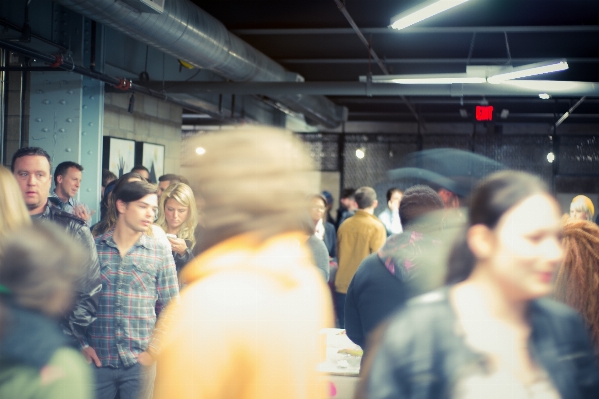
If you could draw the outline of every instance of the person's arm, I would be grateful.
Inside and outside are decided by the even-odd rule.
[[[100,266],[95,244],[95,242],[88,227],[81,224],[72,225],[72,234],[76,241],[82,245],[87,257],[85,262],[82,266],[83,274],[76,284],[76,300],[72,311],[68,314],[66,319],[67,327],[67,333],[73,336],[78,341],[80,348],[88,346],[85,337],[88,326],[96,320],[96,315],[99,299],[99,294],[102,287],[100,273]]]
[[[170,324],[168,312],[162,312],[168,304],[173,300],[177,300],[179,292],[176,270],[173,258],[170,252],[163,246],[163,254],[160,258],[162,259],[163,263],[158,272],[156,281],[157,299],[155,307],[156,311],[157,320],[147,351],[154,359],[160,351],[161,342],[164,332]]]
[[[347,293],[345,303],[345,328],[348,336],[351,341],[363,348],[365,343],[365,338],[362,329],[362,324],[358,306],[358,302],[355,296],[356,296],[355,277],[350,283]]]

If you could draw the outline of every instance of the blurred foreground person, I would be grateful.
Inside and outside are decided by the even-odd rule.
[[[197,244],[203,252],[182,270],[181,278],[188,284],[181,294],[181,302],[166,310],[172,312],[173,322],[163,340],[163,350],[159,357],[154,399],[174,398],[181,399],[201,398],[206,399],[321,399],[326,397],[327,387],[315,371],[320,358],[317,342],[319,329],[332,326],[332,310],[325,283],[311,260],[309,251],[302,244],[306,237],[299,224],[300,216],[305,210],[305,198],[316,189],[307,172],[312,166],[300,142],[289,133],[267,128],[227,132],[201,137],[199,143],[207,152],[194,160],[195,177],[194,186],[199,187],[205,210],[205,239]]]
[[[449,261],[448,280],[452,285],[416,298],[392,318],[377,350],[365,384],[365,395],[370,398],[439,398],[475,399],[483,398],[538,399],[571,398],[599,398],[599,377],[585,327],[577,314],[567,306],[543,297],[551,293],[553,276],[562,258],[559,206],[538,178],[522,172],[506,171],[490,175],[473,193],[468,228],[457,242]]]
[[[583,195],[579,195],[574,197],[571,203],[570,208],[570,217],[573,219],[582,220],[593,221],[594,213],[594,207],[592,201],[587,197]]]
[[[164,190],[159,198],[159,216],[156,224],[164,230],[170,243],[172,249],[172,253],[175,263],[178,274],[186,264],[193,259],[193,255],[192,251],[196,243],[194,233],[198,223],[197,209],[194,195],[190,187],[184,183],[176,182],[170,185]]]
[[[570,305],[581,313],[587,323],[597,358],[599,359],[599,227],[592,221],[570,219],[563,227],[563,241],[565,252],[564,261],[557,274],[554,292],[555,299]]]
[[[81,276],[81,264],[85,258],[82,251],[59,227],[46,222],[39,222],[34,226],[28,226],[12,231],[10,235],[0,240],[0,398],[32,399],[36,398],[53,399],[74,398],[91,399],[91,373],[80,353],[69,345],[67,338],[62,332],[59,323],[73,302],[75,281]]]
[[[368,336],[378,325],[411,297],[423,292],[423,287],[417,286],[421,282],[419,278],[421,273],[426,273],[428,269],[420,270],[438,251],[439,242],[433,236],[441,227],[441,216],[426,216],[432,212],[442,210],[444,206],[442,200],[434,190],[427,186],[417,185],[407,189],[401,203],[399,210],[406,231],[389,237],[382,248],[364,259],[357,270],[348,288],[345,306],[345,327],[349,338],[364,349]],[[435,288],[440,286],[441,281]]]
[[[0,165],[0,242],[7,237],[15,230],[23,226],[31,225],[31,219],[20,192],[18,184],[16,180],[9,170]]]

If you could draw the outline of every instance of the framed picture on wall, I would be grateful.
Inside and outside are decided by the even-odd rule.
[[[120,177],[124,174],[130,172],[135,164],[136,148],[134,140],[130,140],[106,136],[103,139],[103,168],[108,169],[118,177]]]
[[[160,144],[141,142],[136,142],[136,164],[143,164],[150,172],[150,183],[157,183],[159,177],[164,174],[165,146]]]

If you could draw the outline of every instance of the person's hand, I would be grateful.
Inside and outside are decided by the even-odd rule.
[[[187,249],[187,246],[184,239],[178,238],[167,237],[171,245],[172,251],[177,253],[180,255],[184,255]]]
[[[93,360],[94,364],[98,367],[101,367],[102,365],[100,360],[97,355],[95,351],[92,347],[89,346],[82,349],[81,350],[81,351],[87,362],[89,365]]]
[[[95,213],[95,210],[88,210],[85,205],[81,204],[80,205],[76,205],[73,210],[73,214],[87,222],[88,221],[90,220]]]
[[[399,201],[388,201],[388,206],[390,210],[394,212],[398,210],[399,208]]]
[[[137,359],[139,363],[143,366],[151,366],[154,362],[155,361],[153,357],[146,351],[147,352],[142,352],[139,354]]]

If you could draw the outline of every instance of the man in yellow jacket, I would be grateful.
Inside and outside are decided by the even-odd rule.
[[[373,214],[378,204],[376,193],[371,187],[361,187],[356,191],[354,196],[358,207],[357,213],[342,223],[338,230],[337,252],[338,260],[338,269],[335,280],[335,309],[339,326],[344,329],[345,298],[350,283],[356,271],[362,260],[372,253],[378,251],[386,241],[386,229],[380,220]]]

